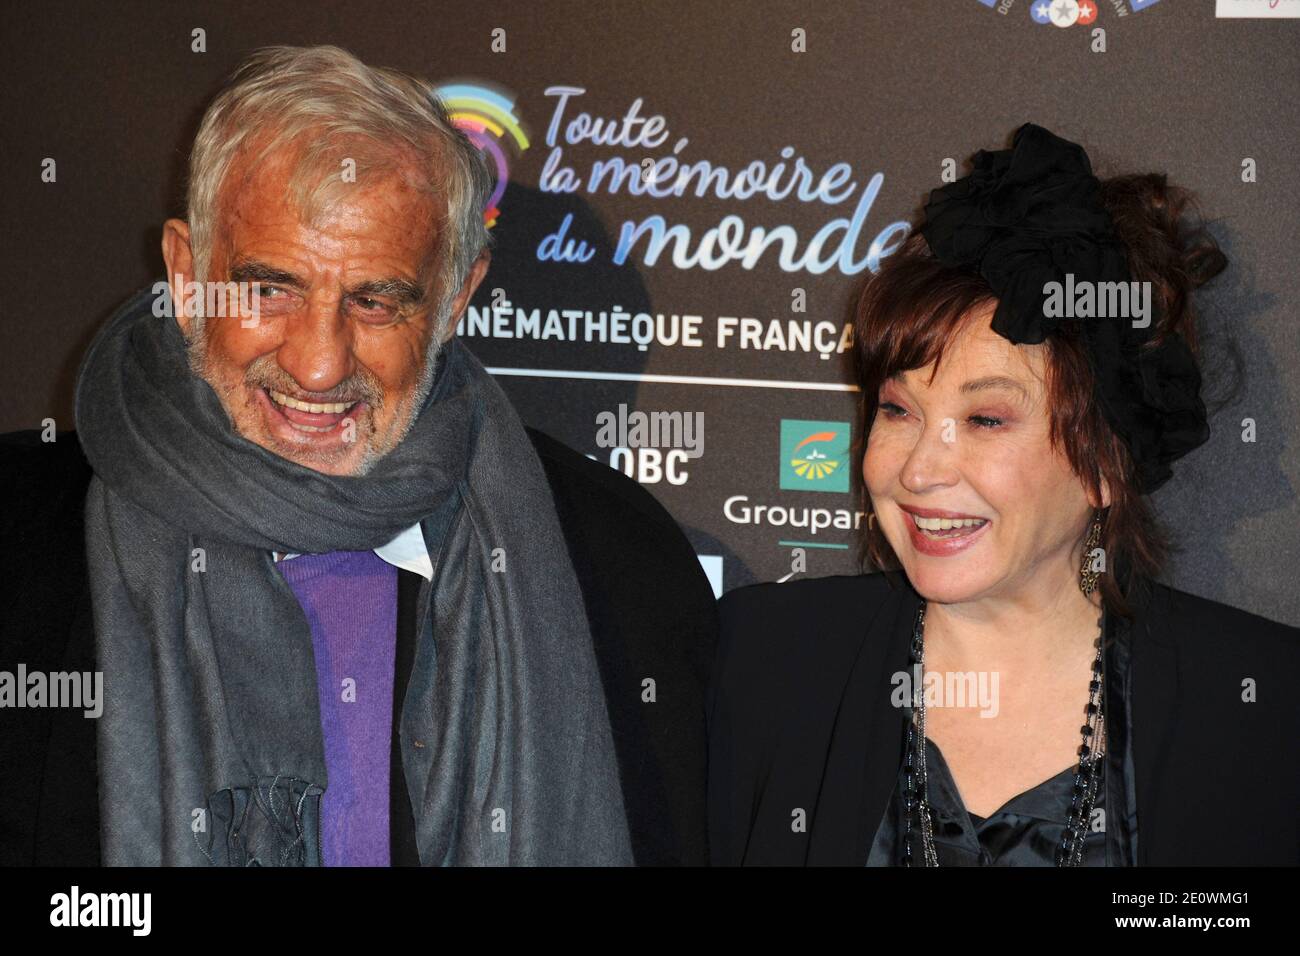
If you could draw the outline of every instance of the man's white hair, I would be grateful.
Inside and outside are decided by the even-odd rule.
[[[444,203],[439,239],[436,315],[454,298],[476,258],[492,242],[482,216],[493,187],[493,177],[479,150],[453,125],[429,83],[399,71],[369,67],[347,51],[334,46],[297,47],[279,46],[260,49],[242,63],[205,113],[191,153],[187,203],[196,282],[206,280],[229,172],[239,159],[245,171],[255,170],[274,152],[289,147],[298,150],[289,186],[293,199],[308,221],[347,191],[380,174],[417,172],[411,184]],[[343,160],[355,161],[355,182],[348,182],[343,175]],[[435,340],[447,330],[435,328]]]

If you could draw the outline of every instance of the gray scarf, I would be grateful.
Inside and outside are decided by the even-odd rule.
[[[189,368],[184,337],[173,319],[153,316],[154,294],[146,289],[125,305],[98,334],[82,365],[75,398],[79,437],[95,473],[86,501],[86,534],[99,665],[104,672],[105,708],[98,726],[102,847],[108,865],[320,865],[319,814],[327,782],[312,641],[305,615],[273,562],[271,551],[315,553],[376,548],[419,521],[436,568],[420,594],[421,640],[403,711],[393,719],[435,728],[406,770],[414,812],[419,855],[423,864],[631,864],[632,856],[610,725],[583,601],[540,462],[509,400],[473,355],[455,337],[443,348],[431,393],[406,438],[363,477],[334,477],[301,467],[237,436],[214,391]]]

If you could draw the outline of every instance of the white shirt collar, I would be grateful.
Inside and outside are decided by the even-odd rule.
[[[379,548],[374,549],[375,554],[390,565],[419,574],[427,580],[432,580],[433,568],[420,525],[416,523]],[[285,560],[300,556],[296,553],[276,556],[276,561]]]

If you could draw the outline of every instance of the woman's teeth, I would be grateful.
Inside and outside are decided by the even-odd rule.
[[[930,533],[956,530],[960,533],[961,529],[972,528],[977,528],[987,523],[987,519],[971,518],[952,519],[946,518],[929,518],[911,514],[911,518],[919,529]]]
[[[318,414],[334,414],[344,412],[355,403],[351,402],[343,403],[312,403],[300,401],[273,390],[267,389],[269,396],[278,404],[306,412]]]

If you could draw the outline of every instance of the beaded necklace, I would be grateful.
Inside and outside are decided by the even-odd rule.
[[[1071,805],[1060,844],[1056,847],[1055,860],[1057,867],[1074,867],[1079,865],[1083,857],[1084,839],[1097,793],[1104,750],[1104,718],[1102,702],[1104,614],[1098,618],[1099,634],[1095,642],[1097,652],[1093,661],[1085,723],[1081,727],[1082,742],[1078,751],[1080,759],[1075,773]],[[932,814],[928,801],[928,779],[926,765],[924,691],[919,685],[914,689],[912,719],[909,723],[904,759],[905,786],[904,791],[905,824],[903,866],[915,866],[913,850],[914,831],[920,830],[923,855],[920,866],[939,867],[933,836]],[[917,614],[911,647],[911,661],[914,674],[924,678],[924,626],[926,603],[922,602]],[[1093,752],[1092,741],[1102,741],[1100,751]]]

